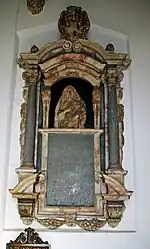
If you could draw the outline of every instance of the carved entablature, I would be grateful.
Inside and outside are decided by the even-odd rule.
[[[96,231],[108,223],[112,227],[116,227],[121,220],[125,207],[125,201],[129,199],[132,193],[125,188],[124,178],[127,173],[122,166],[124,138],[124,109],[122,104],[123,90],[121,83],[123,79],[123,71],[127,69],[131,62],[127,54],[115,52],[113,44],[108,44],[105,50],[101,45],[85,39],[90,26],[88,16],[80,7],[68,7],[60,16],[59,25],[62,39],[48,44],[39,49],[34,45],[29,53],[22,53],[18,61],[19,66],[24,69],[23,78],[25,83],[23,95],[24,99],[21,109],[21,134],[20,138],[21,150],[21,161],[20,166],[17,170],[18,176],[18,184],[10,191],[13,197],[18,199],[18,211],[24,224],[30,224],[35,220],[49,229],[67,226],[77,226],[89,231]]]

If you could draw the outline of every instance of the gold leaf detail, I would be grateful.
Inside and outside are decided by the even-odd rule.
[[[33,15],[38,14],[42,11],[45,5],[45,0],[27,0],[27,5],[28,9]]]
[[[61,14],[58,23],[58,28],[61,34],[61,39],[71,40],[76,39],[85,39],[87,38],[87,34],[90,28],[90,22],[87,14],[85,10],[84,12],[81,7],[72,6],[68,6]]]
[[[74,87],[70,86],[67,86],[64,90],[60,99],[56,107],[55,114],[55,127],[58,128],[84,128],[85,118],[86,120],[85,106],[84,102],[81,99],[79,95],[76,91]]]

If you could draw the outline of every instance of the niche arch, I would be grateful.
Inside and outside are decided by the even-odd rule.
[[[129,67],[131,61],[127,54],[123,53],[116,53],[113,44],[108,44],[106,48],[92,41],[87,40],[90,27],[90,22],[87,13],[79,7],[73,6],[69,6],[66,10],[61,13],[58,23],[58,27],[60,32],[60,40],[50,43],[39,49],[35,44],[28,53],[21,53],[18,63],[20,67],[24,69],[23,75],[24,83],[24,88],[23,93],[24,101],[21,107],[21,125],[20,146],[21,144],[20,166],[17,170],[18,176],[18,184],[10,191],[13,197],[18,199],[18,211],[22,220],[25,224],[29,224],[36,220],[45,227],[51,229],[55,229],[63,225],[74,226],[78,226],[89,231],[94,231],[99,229],[107,223],[112,227],[116,227],[121,220],[125,209],[125,201],[129,199],[132,193],[125,188],[124,178],[127,173],[122,166],[122,158],[124,141],[123,130],[124,109],[121,102],[123,94],[121,83],[123,79],[123,71]],[[51,104],[53,100],[53,92],[57,84],[70,80],[71,78],[75,82],[80,79],[80,84],[85,85],[85,81],[92,85],[85,86],[91,100],[86,101],[90,108],[92,124],[86,127],[82,127],[70,128],[66,127],[60,128],[54,126],[51,115]],[[53,166],[61,154],[62,165],[72,165],[71,172],[73,167],[77,170],[77,163],[89,169],[91,180],[87,178],[87,172],[82,171],[80,176],[76,178],[81,178],[78,196],[70,195],[72,199],[62,199],[62,195],[60,189],[53,196],[54,190],[54,184],[53,180],[59,172],[55,172]],[[59,143],[50,144],[51,138],[60,138],[68,138],[59,142],[67,141],[67,149],[75,145],[70,144],[70,139],[73,143],[77,140],[83,149],[84,153],[80,153],[80,147],[73,147],[73,151],[78,152],[78,157],[74,157],[73,161],[67,156],[67,163],[63,161],[64,155]],[[61,179],[60,177],[57,182],[62,184],[60,188],[64,190],[63,194],[69,191],[76,191],[71,184],[70,190],[67,189],[69,178]],[[57,154],[57,158],[52,158],[51,147],[54,154]],[[79,157],[81,161],[75,162]],[[56,109],[56,102],[53,109]],[[61,149],[56,153],[56,149]],[[53,179],[50,177],[53,173]],[[69,153],[66,149],[65,153]]]

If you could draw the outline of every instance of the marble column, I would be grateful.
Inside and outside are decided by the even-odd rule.
[[[27,95],[26,112],[25,127],[24,138],[24,142],[22,164],[23,167],[29,167],[34,168],[34,154],[35,144],[36,124],[36,111],[37,91],[37,85],[39,81],[39,74],[38,70],[28,70],[23,73],[23,78],[25,81],[25,86],[27,90],[28,94]]]
[[[103,131],[103,132],[100,137],[100,155],[101,165],[101,169],[104,173],[105,169],[105,94],[104,83],[101,83],[100,86],[100,129],[104,130]]]
[[[115,73],[117,72],[108,72],[107,76],[108,92],[108,140],[109,146],[109,166],[108,164],[109,169],[113,168],[117,168],[120,167],[120,151],[119,132],[119,128],[118,111],[117,94],[116,89],[118,77],[119,76]]]

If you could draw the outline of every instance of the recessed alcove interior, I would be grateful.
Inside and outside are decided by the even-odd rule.
[[[16,179],[15,170],[17,164],[19,167],[19,152],[20,148],[19,143],[20,127],[20,118],[19,114],[20,108],[22,101],[22,89],[23,81],[21,75],[21,70],[17,69],[16,83],[14,103],[13,110],[12,129],[11,136],[10,159],[9,171],[8,178],[8,188],[10,188],[16,184]],[[46,44],[59,38],[59,34],[57,30],[57,22],[25,30],[18,31],[19,46],[18,47],[18,57],[21,52],[28,52],[33,44],[35,44],[40,47]],[[133,167],[132,148],[133,146],[131,142],[129,144],[129,138],[132,136],[131,121],[130,117],[131,113],[131,109],[130,100],[131,96],[130,89],[130,85],[129,72],[125,72],[125,79],[123,83],[124,91],[124,97],[123,102],[125,106],[125,139],[126,141],[124,149],[124,168],[129,170],[130,174],[126,178],[126,186],[130,189],[134,189]],[[105,47],[110,42],[114,44],[116,51],[120,52],[124,52],[128,53],[127,42],[127,37],[119,33],[93,24],[90,31],[89,35],[89,39],[96,41]],[[25,227],[22,223],[16,210],[16,203],[14,199],[13,200],[8,192],[7,194],[6,206],[5,225],[5,229],[20,229]],[[124,215],[124,218],[117,228],[113,229],[115,231],[131,231],[135,230],[135,205],[134,197],[127,203],[128,207]],[[40,225],[35,222],[32,226],[36,228],[41,229],[43,228]],[[107,231],[111,231],[112,229],[106,225],[103,230]],[[71,79],[66,79],[62,85],[66,86],[68,80],[70,82]],[[76,85],[76,80],[72,79],[73,80],[71,84]],[[57,85],[61,82],[57,82],[53,90],[54,92]],[[16,148],[14,152],[13,148],[15,143]],[[64,230],[68,231],[68,228],[63,227]],[[89,83],[81,83],[86,84],[90,87]],[[130,220],[130,228],[129,225],[129,218]],[[11,206],[11,212],[9,211]],[[13,218],[11,213],[13,212]],[[77,228],[76,231],[80,231]],[[10,220],[10,215],[11,217],[11,223]]]
[[[92,103],[92,96],[93,86],[88,82],[82,79],[78,78],[74,78],[68,77],[70,78],[65,78],[54,83],[51,87],[51,98],[50,109],[49,124],[49,128],[53,128],[54,126],[54,119],[56,106],[64,90],[67,86],[71,86],[74,87],[77,92],[82,100],[84,101],[86,108],[86,119],[85,128],[93,128],[94,126],[94,117]]]

